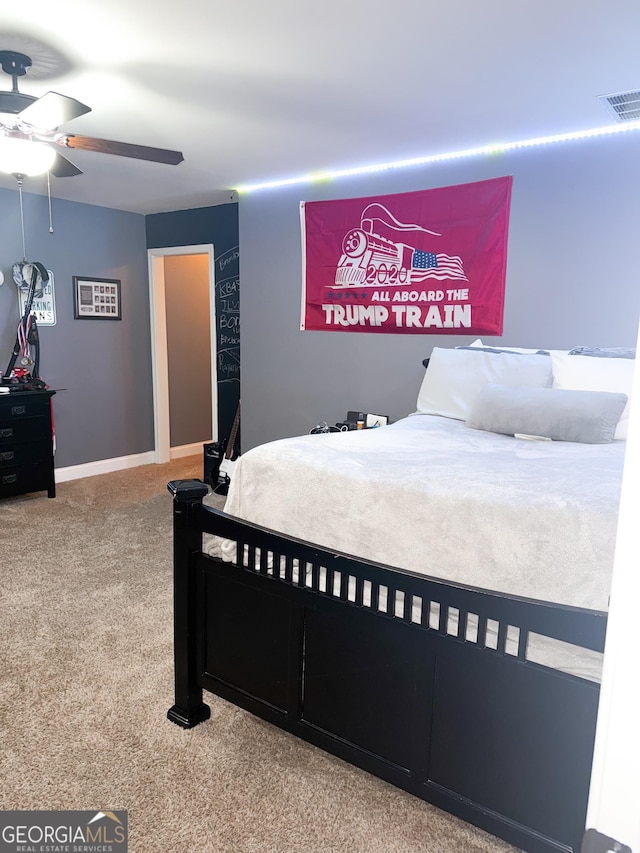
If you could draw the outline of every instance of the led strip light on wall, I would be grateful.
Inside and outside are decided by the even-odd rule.
[[[250,184],[238,187],[236,191],[240,194],[244,194],[260,190],[327,181],[339,178],[398,169],[472,157],[495,155],[514,150],[549,144],[566,142],[632,131],[640,129],[640,120],[618,125],[611,125],[593,129],[553,135],[506,143],[496,143],[484,146],[462,150],[353,168],[302,175],[294,178]]]

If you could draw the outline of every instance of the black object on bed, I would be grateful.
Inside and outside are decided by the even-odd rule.
[[[175,702],[167,717],[187,729],[210,717],[201,691],[212,692],[287,731],[527,851],[579,851],[584,830],[599,693],[598,683],[529,661],[525,652],[530,633],[603,652],[606,613],[494,593],[372,563],[275,533],[202,504],[208,488],[198,481],[178,481],[167,485],[174,498]],[[202,553],[202,532],[236,542],[238,561],[228,562]]]

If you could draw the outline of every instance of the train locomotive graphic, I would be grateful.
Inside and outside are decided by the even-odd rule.
[[[335,287],[370,286],[417,285],[429,279],[436,280],[449,279],[467,281],[461,257],[442,253],[420,250],[402,242],[396,242],[374,232],[374,223],[378,221],[395,231],[419,231],[438,237],[442,235],[416,224],[401,223],[381,204],[375,203],[367,206],[362,212],[360,226],[350,229],[344,236],[341,255],[336,269]]]

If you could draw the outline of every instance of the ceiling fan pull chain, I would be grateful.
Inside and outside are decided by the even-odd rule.
[[[52,221],[52,211],[51,192],[50,175],[50,171],[47,171],[47,180],[48,198],[49,220],[49,233],[54,233]]]
[[[26,262],[26,247],[25,240],[24,217],[23,204],[22,183],[22,179],[19,175],[17,179],[19,190],[20,215],[21,223],[22,242],[23,248],[23,262]]]

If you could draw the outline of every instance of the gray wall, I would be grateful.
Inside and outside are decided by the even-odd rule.
[[[212,439],[211,342],[209,286],[209,258],[206,254],[168,256],[164,258],[164,270],[168,363],[170,442],[172,448]]]
[[[239,205],[242,350],[243,451],[268,440],[304,433],[321,420],[331,423],[343,419],[348,408],[385,414],[396,420],[414,410],[423,371],[421,361],[436,346],[453,346],[470,342],[471,336],[420,336],[300,331],[301,255],[299,201],[344,198],[420,190],[513,174],[504,329],[502,338],[483,336],[491,343],[564,349],[576,345],[635,346],[640,308],[640,283],[638,279],[638,226],[640,222],[640,175],[637,136],[629,134],[517,151],[502,155],[384,173],[307,186],[258,192],[242,197]]]
[[[42,378],[54,389],[62,389],[53,400],[57,440],[56,467],[140,453],[154,449],[147,263],[144,216],[54,199],[52,203],[54,234],[49,233],[48,202],[46,197],[24,192],[24,209],[27,259],[41,262],[54,273],[57,325],[40,329]],[[15,340],[18,318],[17,291],[11,279],[11,265],[23,259],[18,191],[0,189],[0,267],[6,279],[0,290],[0,371],[5,369]],[[121,279],[122,321],[73,320],[72,276]]]

